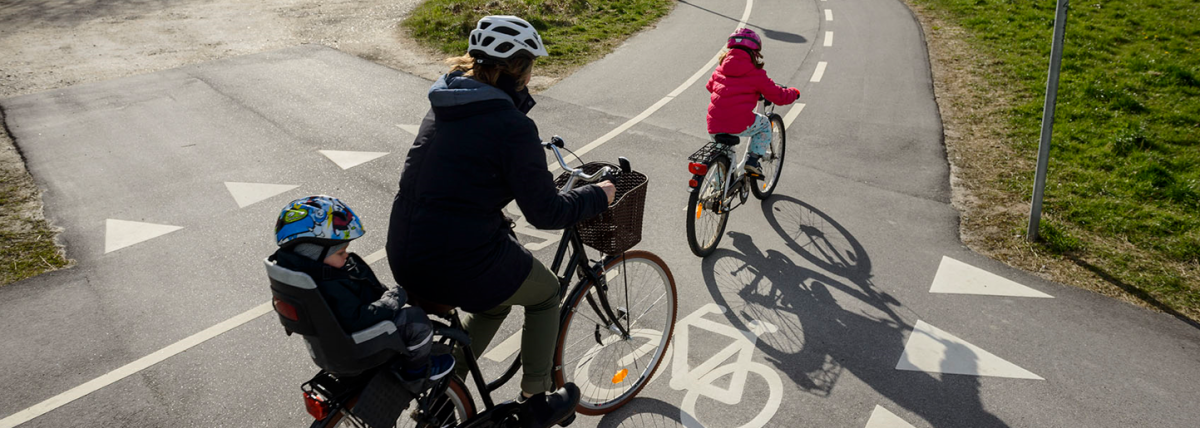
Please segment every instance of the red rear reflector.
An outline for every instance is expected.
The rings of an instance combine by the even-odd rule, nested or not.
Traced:
[[[329,415],[329,406],[327,401],[321,396],[312,391],[304,392],[305,407],[308,413],[317,420],[325,420]]]
[[[276,311],[278,313],[282,316],[293,321],[299,321],[298,313],[294,306],[275,297],[273,300],[273,304]]]
[[[693,162],[689,164],[688,171],[696,175],[706,175],[708,166],[704,164],[700,163]]]
[[[690,179],[689,182],[689,186],[692,188],[696,188],[699,186],[699,182],[695,179]]]

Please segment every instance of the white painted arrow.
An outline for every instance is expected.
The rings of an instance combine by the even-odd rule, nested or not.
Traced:
[[[1043,380],[1041,377],[955,336],[918,320],[895,369],[924,372]]]
[[[299,186],[295,185],[233,182],[224,182],[227,189],[233,197],[240,208],[242,208],[277,195],[291,190]]]
[[[946,256],[943,257],[931,286],[930,293],[937,293],[983,295],[1046,298],[1054,297],[984,270]]]
[[[916,428],[910,424],[880,405],[876,405],[865,427],[866,428]]]
[[[183,227],[176,226],[130,221],[107,219],[105,237],[105,254],[181,229]]]
[[[370,152],[348,151],[319,150],[319,152],[327,157],[344,170],[348,169],[389,154],[388,152]]]

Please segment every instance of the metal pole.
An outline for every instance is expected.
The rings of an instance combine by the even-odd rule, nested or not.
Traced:
[[[1032,204],[1027,235],[1028,241],[1035,241],[1039,238],[1038,229],[1042,210],[1043,190],[1045,185],[1056,101],[1062,52],[1068,6],[1069,0],[1059,0],[1055,16],[1055,25],[1053,35],[1051,57],[1044,107],[1040,142]]]

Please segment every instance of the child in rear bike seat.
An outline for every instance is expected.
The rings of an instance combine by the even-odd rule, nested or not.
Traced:
[[[453,370],[454,358],[447,354],[431,356],[432,327],[424,311],[418,307],[406,306],[407,293],[398,287],[388,288],[381,284],[367,263],[356,254],[347,252],[349,242],[365,234],[360,220],[348,206],[336,198],[327,196],[311,196],[293,201],[282,210],[275,227],[277,243],[280,247],[271,257],[279,266],[309,275],[344,331],[349,334],[371,327],[385,320],[394,322],[403,342],[396,344],[397,350],[403,356],[396,371],[409,389],[422,390],[428,383],[426,379],[437,381]]]
[[[760,95],[777,105],[789,105],[799,97],[799,89],[779,86],[766,75],[761,53],[761,39],[752,29],[742,28],[734,32],[728,39],[725,51],[720,58],[718,66],[706,86],[711,94],[707,117],[707,129],[709,134],[730,134],[751,138],[750,152],[745,165],[746,173],[756,178],[763,176],[758,159],[764,155],[771,138],[770,118],[754,112]]]

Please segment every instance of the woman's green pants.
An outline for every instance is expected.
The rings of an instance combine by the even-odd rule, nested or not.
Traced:
[[[530,272],[515,294],[498,306],[489,310],[477,313],[466,313],[462,322],[471,340],[471,346],[476,358],[482,355],[514,305],[524,306],[525,315],[521,339],[522,391],[532,394],[553,390],[552,372],[553,354],[559,330],[559,282],[557,276],[535,258]],[[465,379],[468,372],[467,364],[459,364],[456,368],[458,375]],[[461,357],[461,350],[456,350],[456,357]]]

